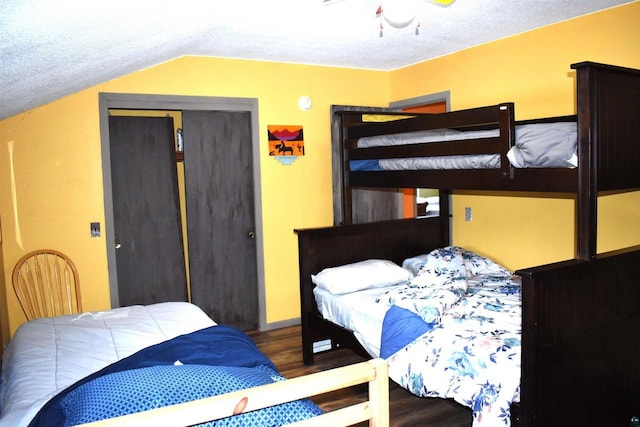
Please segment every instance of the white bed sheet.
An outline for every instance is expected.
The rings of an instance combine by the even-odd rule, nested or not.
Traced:
[[[37,319],[21,325],[14,335],[3,356],[2,375],[2,388],[0,398],[0,427],[15,427],[26,426],[48,400],[62,390],[88,375],[144,348],[184,334],[215,325],[213,321],[197,306],[184,302],[169,302],[143,306],[131,306],[100,312],[86,313],[76,315]]]
[[[334,295],[318,287],[314,288],[314,294],[318,309],[324,318],[333,322],[353,332],[356,338],[368,353],[374,358],[379,357],[382,326],[385,314],[389,307],[387,304],[376,303],[376,298],[385,292],[398,287],[396,286],[364,290],[347,294]]]

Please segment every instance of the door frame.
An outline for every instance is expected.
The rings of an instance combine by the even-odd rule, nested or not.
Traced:
[[[404,99],[392,102],[389,103],[389,108],[400,109],[435,103],[444,102],[445,104],[445,108],[447,112],[451,111],[451,103],[450,105],[451,96],[450,91],[446,91],[429,94],[407,99]]]
[[[225,111],[241,111],[250,113],[252,130],[252,152],[255,220],[256,261],[258,284],[258,312],[259,330],[269,329],[266,320],[266,304],[264,266],[263,224],[262,216],[258,108],[258,98],[244,98],[165,95],[112,93],[100,92],[99,97],[100,128],[105,218],[104,232],[106,244],[111,307],[115,308],[119,306],[115,245],[114,220],[112,197],[110,145],[108,120],[110,109],[151,110],[168,110],[173,111],[196,110]]]
[[[393,108],[402,109],[424,105],[444,102],[446,112],[451,112],[451,92],[448,90],[441,92],[433,93],[412,98],[399,100],[389,103],[389,108]],[[447,191],[440,189],[440,218],[442,222],[442,230],[445,230],[449,242],[453,242],[453,230],[451,220],[452,216],[453,200],[451,191]]]

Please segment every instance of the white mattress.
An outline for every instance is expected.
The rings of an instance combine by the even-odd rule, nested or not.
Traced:
[[[14,335],[3,356],[2,373],[2,388],[0,396],[0,427],[17,427],[27,425],[45,403],[56,394],[84,377],[144,348],[215,324],[203,311],[196,306],[185,302],[171,302],[144,306],[135,306],[119,308],[107,311],[32,320],[20,326]]]
[[[381,146],[402,145],[409,144],[439,142],[446,141],[462,140],[497,137],[500,135],[498,129],[494,129],[477,131],[470,131],[464,132],[451,129],[432,129],[434,130],[417,131],[394,134],[383,135],[359,138],[356,145],[361,148]]]
[[[465,169],[496,169],[500,168],[501,163],[499,154],[491,155],[470,155],[448,156],[421,157],[407,158],[385,159],[378,160],[381,170],[442,170]]]
[[[538,123],[515,126],[515,145],[508,151],[507,156],[511,164],[516,168],[539,167],[561,167],[572,168],[577,166],[577,124],[573,122],[557,122],[553,123]],[[499,155],[484,154],[480,155],[445,156],[421,158],[384,159],[378,162],[382,170],[415,170],[438,169],[488,169],[499,168],[501,164]],[[498,129],[488,130],[463,132],[450,129],[436,129],[425,131],[420,131],[360,138],[357,142],[357,147],[361,148],[398,145],[466,140],[497,137],[499,133]]]
[[[333,322],[353,332],[360,343],[372,357],[379,357],[380,351],[380,343],[382,331],[382,325],[385,314],[390,306],[374,302],[379,295],[395,287],[378,288],[360,291],[347,294],[334,295],[316,286],[313,291],[318,309],[324,318]]]

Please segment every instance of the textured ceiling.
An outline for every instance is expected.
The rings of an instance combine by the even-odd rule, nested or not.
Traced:
[[[0,120],[102,82],[185,55],[198,55],[381,70],[392,70],[543,26],[633,1],[621,0],[458,0],[448,7],[441,7],[424,0],[416,0],[421,34],[414,36],[414,26],[398,30],[386,24],[383,37],[379,36],[379,21],[375,14],[381,0],[333,0],[328,3],[318,0],[233,0],[224,2],[212,0],[113,0],[106,2],[79,0],[2,0],[0,11]]]

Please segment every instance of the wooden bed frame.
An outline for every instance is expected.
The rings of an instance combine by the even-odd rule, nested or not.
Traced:
[[[578,168],[513,168],[505,156],[514,143],[515,136],[514,105],[510,103],[439,114],[405,114],[411,118],[379,123],[364,122],[362,117],[373,110],[348,107],[333,109],[334,152],[334,221],[336,225],[353,223],[353,190],[364,188],[433,188],[445,190],[477,190],[549,192],[577,194],[577,257],[583,259],[594,258],[596,251],[597,195],[599,191],[640,189],[640,125],[638,119],[640,108],[640,70],[582,61],[571,66],[576,72],[577,115],[573,117],[550,118],[521,122],[517,124],[576,120],[578,128]],[[501,158],[501,169],[393,171],[350,172],[349,160],[479,154],[499,154]],[[472,129],[498,128],[501,136],[485,139],[386,147],[354,148],[357,138],[362,137],[430,129],[449,128]],[[379,115],[397,115],[403,113],[374,111]],[[449,212],[441,207],[442,214],[446,216]]]
[[[471,190],[555,192],[576,198],[576,259],[521,270],[523,297],[521,403],[512,405],[512,425],[627,425],[632,415],[640,415],[640,291],[635,272],[640,261],[640,246],[604,254],[596,254],[598,193],[605,191],[632,191],[640,188],[640,70],[585,62],[571,65],[576,70],[578,142],[578,167],[574,169],[554,168],[514,169],[504,156],[513,143],[514,125],[513,104],[508,104],[434,115],[413,115],[409,119],[384,123],[364,123],[362,117],[373,109],[333,108],[334,143],[340,144],[334,152],[334,227],[298,230],[303,354],[304,363],[313,364],[313,342],[330,340],[332,349],[346,347],[365,357],[370,357],[350,331],[322,318],[316,306],[311,276],[326,268],[373,258],[389,259],[399,264],[405,259],[449,244],[450,222],[448,204],[448,190]],[[355,189],[417,188],[440,188],[440,217],[397,220],[354,224],[352,213]],[[456,170],[349,172],[349,159],[412,157],[479,153],[499,153],[503,168],[494,170]],[[500,128],[502,136],[478,141],[362,149],[352,148],[357,137],[445,127],[479,128],[488,125]]]
[[[640,286],[637,279],[637,266],[640,262],[640,246],[600,255],[591,260],[571,260],[517,271],[522,278],[523,303],[521,403],[512,405],[512,424],[527,426],[552,425],[626,425],[632,415],[640,415],[640,296]],[[403,259],[448,245],[441,234],[439,218],[417,218],[313,229],[299,230],[302,338],[304,363],[313,364],[313,342],[330,340],[332,349],[349,348],[364,357],[370,357],[351,332],[323,318],[316,307],[311,276],[325,268],[372,258],[388,259],[400,264]]]
[[[387,363],[381,359],[374,359],[369,361],[304,376],[249,389],[180,404],[90,423],[82,426],[100,427],[113,426],[123,427],[128,426],[175,426],[194,425],[264,408],[361,384],[368,384],[369,390],[368,400],[323,414],[291,425],[300,427],[325,425],[338,426],[346,426],[369,420],[369,426],[385,427],[389,426],[389,397]]]

